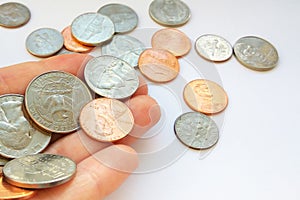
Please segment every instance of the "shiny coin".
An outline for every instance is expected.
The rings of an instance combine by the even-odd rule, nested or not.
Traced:
[[[190,10],[188,6],[183,2],[179,0],[155,0],[150,4],[149,9],[149,13],[151,18],[156,22],[164,26],[180,26],[186,23],[187,23],[190,18]]]
[[[26,117],[22,109],[23,105],[24,97],[21,95],[13,94],[8,95],[4,95],[0,96],[0,155],[9,158],[13,158],[20,157],[25,155],[34,154],[38,153],[45,149],[49,143],[51,138],[51,134],[39,129],[35,128],[32,124]]]
[[[277,65],[278,61],[278,54],[276,49],[272,44],[265,40],[261,38],[253,36],[248,36],[240,38],[235,44],[234,47],[234,53],[238,61],[243,65],[253,70],[262,71],[264,71],[272,69]]]
[[[73,178],[76,172],[76,163],[70,159],[66,157],[58,155],[48,154],[36,154],[34,155],[30,155],[18,158],[10,161],[4,166],[3,170],[3,174],[5,181],[15,186],[26,188],[38,189],[41,188],[48,188],[63,184]]]
[[[220,112],[224,110],[226,107],[228,103],[228,98],[226,93],[222,87],[216,83],[215,82],[203,79],[197,79],[190,82],[185,86],[183,94],[184,95],[184,99],[188,106],[194,110],[202,113],[209,114],[215,114]]]
[[[0,6],[0,26],[2,26],[10,28],[14,28],[19,27],[25,24],[30,20],[31,14],[29,9],[24,5],[19,3],[13,2],[8,2],[10,3],[5,3],[1,5]]]
[[[232,55],[233,50],[231,45],[228,41],[221,37],[216,35],[210,34],[206,34],[208,35],[203,35],[198,38],[195,43],[195,48],[198,54],[202,57],[210,61],[214,61],[219,62],[228,60]]]
[[[99,98],[92,101],[85,106],[82,110],[80,117],[80,123],[83,130],[91,137],[99,141],[108,142],[112,142],[120,139],[124,137],[132,130],[134,123],[134,119],[132,114],[129,108],[125,104],[118,100],[114,99],[103,98]]]
[[[98,10],[98,13],[107,16],[113,21],[116,33],[123,33],[131,31],[137,26],[138,22],[138,17],[135,11],[126,5],[113,3],[112,4],[108,4],[102,7]]]
[[[4,166],[9,160],[10,159],[0,156],[0,166]]]
[[[188,37],[182,32],[177,29],[171,28],[165,28],[167,29],[162,29],[156,32],[152,37],[151,43],[153,48],[162,49],[168,50],[176,56],[182,56],[186,54],[190,51],[191,47],[191,43]]]
[[[140,56],[138,64],[140,70],[142,74],[150,80],[154,82],[158,82],[161,83],[170,81],[176,78],[179,72],[180,66],[179,68],[179,63],[177,59],[173,54],[166,50],[160,49],[156,49],[152,48],[144,51]]]
[[[72,35],[81,43],[90,46],[96,46],[101,44],[111,39],[112,37],[115,32],[114,25],[110,18],[99,13],[85,13],[75,18],[71,25],[71,26]]]
[[[55,54],[56,53],[63,47],[63,44],[64,40],[62,34],[58,31],[54,29],[48,28],[41,28],[36,30],[29,35],[26,40],[26,47],[29,53],[39,57],[48,57]]]
[[[78,121],[81,108],[92,99],[89,89],[86,86],[80,79],[73,75],[62,71],[50,71],[52,72],[47,72],[38,76],[31,81],[26,90],[25,97],[25,105],[29,115],[39,126],[49,131],[57,133],[68,133],[76,130],[80,127]]]
[[[212,119],[205,115],[197,112],[189,112],[183,114],[176,119],[174,127],[175,133],[177,137],[182,143],[191,148],[199,150],[203,149],[207,149],[211,147],[216,144],[219,138],[219,132],[218,128],[216,124]]]
[[[120,99],[126,98],[131,96],[137,89],[139,85],[139,80],[137,75],[133,67],[126,62],[118,58],[112,56],[106,55],[101,56],[93,58],[87,64],[85,68],[84,73],[85,79],[88,85],[93,91],[101,96],[109,98]]]
[[[109,55],[120,58],[128,63],[132,66],[134,67],[138,65],[138,60],[141,53],[146,49],[144,44],[142,42],[135,38],[131,36],[125,35],[115,35],[111,41],[111,42],[107,44],[102,46],[102,54],[105,55]]]

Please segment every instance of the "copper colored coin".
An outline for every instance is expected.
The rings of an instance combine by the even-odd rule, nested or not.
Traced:
[[[106,142],[112,142],[120,139],[124,137],[132,130],[134,123],[134,119],[132,114],[130,110],[127,105],[120,101],[115,99],[103,98],[99,98],[90,102],[84,106],[81,112],[79,119],[82,128],[88,136],[99,141]]]
[[[228,103],[228,98],[226,93],[222,87],[216,83],[215,82],[203,79],[197,79],[190,82],[185,86],[183,96],[184,94],[184,99],[188,106],[194,110],[205,114],[215,114],[220,112],[224,110],[226,107]]]
[[[177,29],[173,28],[167,28],[159,30],[152,37],[151,43],[153,48],[164,49],[169,51],[175,55],[176,57],[185,55],[189,52],[191,48],[191,44],[190,40],[185,33],[182,32]]]
[[[93,51],[93,47],[89,46],[87,46],[83,45],[76,40],[72,35],[71,28],[72,27],[68,26],[62,31],[62,33],[64,40],[64,44],[65,48],[71,51],[81,53],[86,53],[91,51],[92,49]]]
[[[150,80],[154,82],[158,82],[161,83],[170,81],[176,78],[179,72],[180,67],[177,59],[173,54],[166,50],[160,49],[151,48],[144,51],[143,51],[139,58],[138,65],[140,70],[142,74]]]

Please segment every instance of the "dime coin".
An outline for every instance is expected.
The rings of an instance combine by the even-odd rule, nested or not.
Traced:
[[[180,26],[186,23],[187,23],[190,18],[190,10],[188,6],[183,2],[179,0],[155,0],[150,4],[149,9],[149,14],[152,19],[156,22],[164,26]]]
[[[206,34],[208,35],[203,35],[198,38],[195,43],[195,48],[198,54],[205,59],[212,61],[219,62],[228,60],[232,55],[233,50],[231,44],[226,40],[220,36],[211,34]]]
[[[36,129],[26,117],[22,109],[23,105],[24,98],[22,95],[12,94],[0,96],[0,155],[9,158],[13,158],[20,157],[25,155],[34,154],[38,153],[45,149],[49,143],[51,138],[51,134],[46,132],[42,130]]]
[[[209,117],[203,114],[196,112],[189,112],[183,114],[176,119],[174,127],[175,133],[177,137],[182,143],[191,148],[199,150],[203,149],[207,149],[211,147],[216,144],[219,138],[219,131],[217,126],[215,122]]]
[[[24,188],[33,188],[31,189],[48,188],[53,187],[64,183],[72,179],[76,172],[76,163],[70,159],[66,157],[58,155],[48,154],[37,154],[33,155],[29,155],[15,159],[10,161],[4,166],[3,170],[3,174],[4,180],[13,185]]]
[[[0,26],[2,26],[10,28],[14,28],[19,27],[25,24],[30,20],[31,14],[29,9],[24,5],[19,3],[13,2],[8,2],[10,3],[5,3],[0,5]]]
[[[168,82],[176,78],[178,74],[180,69],[178,60],[173,54],[166,50],[150,48],[150,49],[145,50],[140,56],[138,64],[141,73],[151,81],[161,83]]]
[[[202,113],[209,114],[215,114],[220,112],[224,110],[226,107],[228,103],[228,98],[226,93],[222,87],[216,83],[212,81],[203,79],[197,79],[190,82],[185,86],[183,94],[184,95],[184,99],[188,106],[194,110]]]
[[[58,31],[54,29],[50,28],[41,28],[36,30],[29,35],[26,40],[26,47],[29,53],[39,57],[47,57],[53,55],[59,51],[63,46],[63,44],[64,40],[62,34]]]
[[[186,54],[190,51],[191,47],[191,43],[188,37],[182,32],[177,29],[173,28],[165,28],[167,29],[162,29],[156,32],[152,37],[151,43],[153,48],[162,49],[168,50],[176,56],[182,56]]]
[[[253,70],[262,71],[264,71],[272,69],[277,65],[278,61],[278,54],[276,49],[272,44],[265,40],[261,38],[253,36],[248,36],[240,38],[235,44],[234,47],[234,53],[238,61],[243,65]]]
[[[109,98],[119,99],[123,99],[131,96],[137,89],[139,85],[139,80],[137,75],[133,67],[126,62],[118,58],[112,56],[106,55],[101,56],[93,58],[87,64],[84,71],[84,76],[86,81],[88,85],[93,91],[101,96]]]
[[[123,33],[131,31],[137,26],[138,22],[138,17],[135,11],[126,5],[113,3],[111,4],[107,4],[100,8],[97,12],[103,15],[107,16],[113,21],[116,33]]]
[[[105,55],[109,55],[120,58],[128,63],[132,66],[134,67],[138,65],[138,60],[140,55],[146,48],[144,44],[142,42],[135,38],[131,36],[127,35],[115,35],[111,41],[107,44],[102,46],[102,54]]]
[[[71,25],[71,27],[72,35],[81,43],[85,45],[92,46],[97,46],[111,39],[115,32],[114,27],[114,25],[110,18],[99,13],[85,13],[75,18]]]
[[[0,156],[0,166],[4,166],[9,160],[10,159]]]
[[[25,106],[30,117],[41,127],[49,131],[57,133],[68,133],[77,130],[79,127],[79,116],[81,108],[92,99],[91,93],[84,83],[80,79],[73,75],[62,71],[51,71],[40,75],[33,79],[29,84],[26,90],[25,97]]]
[[[106,142],[112,142],[120,139],[124,137],[132,130],[134,123],[134,119],[132,114],[130,110],[127,105],[118,100],[114,99],[103,98],[99,98],[94,100],[89,103],[82,109],[80,117],[80,123],[82,128],[86,134],[95,139],[99,141]]]

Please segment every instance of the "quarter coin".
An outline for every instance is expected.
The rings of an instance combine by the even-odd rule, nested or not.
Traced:
[[[5,3],[0,5],[0,26],[2,26],[10,28],[14,28],[19,27],[27,23],[30,19],[31,15],[30,11],[25,5],[15,2],[8,2],[10,3]]]

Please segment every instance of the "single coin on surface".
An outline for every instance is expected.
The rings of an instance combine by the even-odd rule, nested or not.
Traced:
[[[14,2],[8,2],[10,3],[5,3],[0,5],[0,26],[3,26],[9,28],[16,28],[26,24],[30,19],[31,18],[31,14],[29,9],[24,5],[20,3]]]

